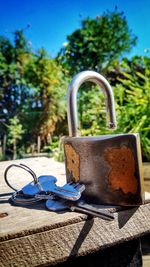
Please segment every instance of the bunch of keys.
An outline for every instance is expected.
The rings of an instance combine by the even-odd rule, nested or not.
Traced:
[[[105,211],[100,208],[96,207],[96,208],[89,204],[88,204],[82,200],[82,192],[86,189],[84,184],[70,182],[62,186],[56,186],[57,179],[55,176],[44,175],[37,177],[35,173],[27,166],[23,164],[12,164],[6,168],[4,175],[5,181],[9,187],[15,191],[9,200],[14,204],[21,205],[26,205],[33,204],[45,200],[47,209],[53,211],[57,211],[68,210],[80,212],[89,215],[102,218],[108,220],[114,220],[114,215],[108,211]],[[33,181],[24,186],[21,190],[18,190],[12,186],[8,180],[7,175],[10,168],[18,167],[23,169],[32,175]]]

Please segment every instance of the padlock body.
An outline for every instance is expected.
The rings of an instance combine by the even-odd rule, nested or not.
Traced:
[[[84,183],[86,188],[83,194],[83,198],[88,202],[99,204],[121,205],[125,206],[132,205],[139,205],[143,203],[144,199],[144,182],[142,170],[142,163],[141,154],[140,139],[138,134],[120,134],[116,135],[109,135],[93,137],[64,137],[64,143],[65,161],[67,182],[71,181]]]

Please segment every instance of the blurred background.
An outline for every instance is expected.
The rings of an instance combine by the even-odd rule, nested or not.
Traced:
[[[42,155],[56,158],[59,162],[64,160],[62,146],[60,141],[62,136],[68,135],[68,130],[66,108],[66,96],[68,84],[76,73],[85,70],[94,70],[102,74],[111,84],[115,97],[118,127],[116,131],[109,131],[109,133],[139,133],[141,138],[142,153],[143,161],[150,162],[150,39],[150,22],[149,18],[150,2],[146,0],[107,0],[103,1],[97,0],[80,0],[73,1],[65,0],[21,1],[17,0],[11,1],[1,1],[0,0],[0,161]],[[79,91],[78,96],[78,113],[80,124],[80,131],[82,135],[96,135],[107,134],[105,101],[103,95],[97,87],[89,83],[85,83]]]

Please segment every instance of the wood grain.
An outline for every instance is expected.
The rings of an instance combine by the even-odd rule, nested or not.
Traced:
[[[15,238],[0,243],[1,266],[42,266],[42,264],[55,264],[67,260],[69,257],[85,255],[114,245],[120,243],[127,241],[147,233],[150,232],[150,205],[148,204],[137,208],[126,211],[119,212],[116,217],[114,222],[107,222],[97,218],[75,223],[34,234],[27,235],[19,238]]]
[[[53,265],[60,262],[63,262],[74,256],[80,256],[107,248],[123,242],[125,242],[146,234],[150,233],[150,204],[148,204],[115,213],[115,220],[110,222],[97,218],[91,219],[85,215],[73,212],[55,213],[46,210],[43,203],[37,206],[27,207],[23,207],[11,206],[8,201],[9,195],[11,191],[4,182],[3,177],[4,170],[11,162],[4,162],[0,164],[1,193],[0,194],[0,213],[9,214],[0,219],[0,267],[11,266],[44,266]],[[46,174],[56,175],[59,179],[58,183],[62,185],[65,181],[65,173],[64,164],[55,164],[55,162],[46,158],[32,158],[18,161],[30,166],[38,175],[45,173]],[[23,175],[20,171],[18,181],[18,185],[22,182],[24,173]]]

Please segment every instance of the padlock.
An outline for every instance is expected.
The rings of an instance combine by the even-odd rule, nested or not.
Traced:
[[[134,205],[139,205],[143,203],[144,199],[144,183],[142,169],[142,160],[141,153],[140,138],[138,133],[132,134],[114,134],[98,136],[78,136],[77,98],[77,93],[80,86],[85,82],[89,81],[98,85],[105,95],[106,101],[106,112],[108,120],[108,127],[112,129],[116,127],[116,118],[114,96],[110,85],[104,77],[98,73],[93,71],[83,71],[76,75],[71,82],[68,88],[67,99],[67,112],[69,132],[69,137],[65,137],[63,140],[64,146],[65,162],[67,182],[82,182],[85,186],[85,190],[83,193],[83,197],[86,202],[90,202],[98,204],[106,204],[127,206]]]

